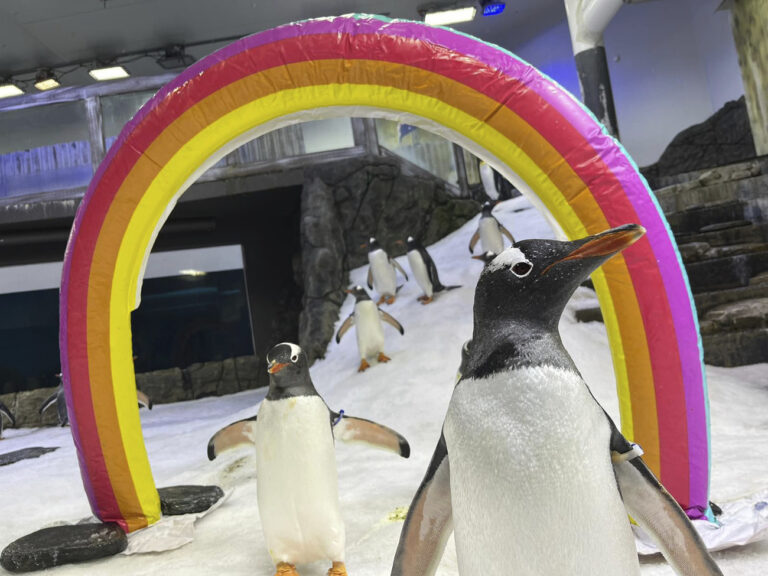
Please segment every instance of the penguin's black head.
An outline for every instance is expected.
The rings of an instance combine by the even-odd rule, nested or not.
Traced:
[[[370,297],[365,289],[359,285],[358,285],[346,290],[347,293],[352,294],[355,298],[357,302],[368,300],[370,300]]]
[[[372,252],[381,248],[378,242],[375,237],[370,237],[369,240],[368,244],[369,252]]]
[[[482,217],[488,217],[492,216],[492,211],[495,205],[491,203],[486,201],[482,206]]]
[[[274,383],[278,387],[294,386],[298,380],[302,380],[303,375],[308,377],[308,361],[306,356],[302,349],[296,344],[285,342],[277,345],[272,348],[267,355],[267,369],[270,376],[270,384]]]
[[[475,326],[514,322],[556,330],[559,319],[569,299],[578,286],[597,268],[607,260],[639,239],[646,232],[640,225],[628,224],[600,234],[569,242],[550,240],[524,240],[505,250],[486,265],[478,282],[475,299]]]

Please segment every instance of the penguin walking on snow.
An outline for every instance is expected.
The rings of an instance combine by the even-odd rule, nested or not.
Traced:
[[[430,255],[425,248],[420,242],[409,236],[407,239],[407,257],[412,273],[424,294],[417,299],[423,304],[427,304],[432,302],[434,294],[444,291],[452,290],[461,287],[457,285],[451,286],[444,286],[440,281],[436,266]]]
[[[474,252],[475,245],[480,240],[483,252],[492,252],[499,255],[504,249],[504,244],[502,234],[508,238],[512,245],[516,244],[514,238],[510,232],[493,216],[492,212],[494,205],[489,202],[485,202],[482,207],[482,214],[478,224],[478,229],[472,237],[469,244],[469,249],[470,253]]]
[[[395,327],[403,336],[404,330],[401,324],[393,317],[379,308],[370,298],[366,290],[359,285],[346,291],[355,296],[356,301],[353,312],[343,322],[336,335],[337,345],[343,336],[352,326],[356,326],[357,343],[361,361],[358,372],[362,372],[371,366],[367,359],[375,357],[378,362],[385,363],[391,359],[383,353],[384,343],[384,335],[381,320]]]
[[[407,282],[408,276],[396,260],[391,258],[380,246],[377,240],[373,236],[369,240],[369,250],[368,254],[369,268],[367,280],[368,288],[376,290],[380,297],[378,305],[383,303],[390,304],[394,303],[398,288],[396,284],[396,270],[399,270]]]
[[[628,514],[652,537],[678,574],[702,576],[722,575],[689,519],[644,463],[639,448],[628,442],[596,401],[561,342],[557,324],[573,291],[602,263],[636,241],[645,231],[637,225],[628,225],[576,241],[524,240],[501,253],[483,269],[475,293],[473,334],[461,378],[453,392],[437,448],[408,512],[391,572],[393,576],[433,576],[450,532],[454,532],[459,571],[462,576],[585,574],[594,576],[639,575],[639,566]]]
[[[2,439],[2,433],[4,425],[3,422],[4,418],[10,422],[11,426],[15,427],[16,425],[15,417],[5,404],[0,400],[0,439]]]
[[[298,345],[281,342],[268,353],[269,390],[259,409],[256,417],[238,422],[218,432],[209,442],[208,455],[211,460],[222,451],[243,443],[255,445],[258,471],[257,494],[260,517],[267,546],[276,568],[276,576],[298,576],[295,564],[327,560],[333,562],[327,576],[347,576],[344,560],[345,529],[339,506],[337,473],[334,440],[364,443],[393,452],[405,458],[411,453],[407,440],[396,432],[380,424],[331,411],[317,392],[309,374],[307,357]]]

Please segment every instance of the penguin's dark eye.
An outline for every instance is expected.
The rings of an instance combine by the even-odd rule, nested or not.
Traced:
[[[527,276],[530,272],[532,268],[532,264],[528,262],[523,261],[517,263],[513,265],[511,269],[514,274],[519,277],[523,277]]]
[[[295,363],[298,359],[298,355],[294,355],[290,358],[293,363]]]

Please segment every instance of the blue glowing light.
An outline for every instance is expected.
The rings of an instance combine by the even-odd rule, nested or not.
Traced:
[[[501,14],[505,8],[505,2],[490,2],[490,3],[483,5],[483,16],[489,16]]]

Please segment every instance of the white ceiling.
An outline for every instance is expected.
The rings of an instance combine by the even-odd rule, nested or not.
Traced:
[[[112,58],[121,54],[176,44],[187,44],[225,37],[246,35],[296,20],[356,12],[384,14],[393,18],[420,19],[417,8],[429,0],[84,0],[3,0],[0,4],[0,78],[26,70],[57,66],[68,62]],[[477,18],[474,22],[456,25],[457,29],[512,50],[565,19],[563,0],[510,0],[503,15]],[[125,65],[133,75],[153,75],[164,71],[151,58],[145,58]],[[66,77],[66,84],[83,84],[91,81],[84,70],[78,70]],[[208,44],[187,51],[199,58],[222,45]]]

